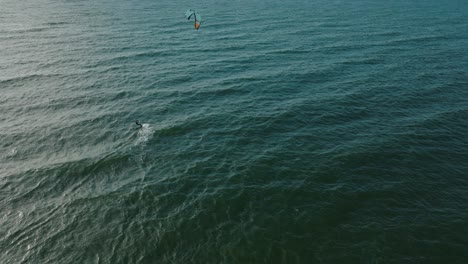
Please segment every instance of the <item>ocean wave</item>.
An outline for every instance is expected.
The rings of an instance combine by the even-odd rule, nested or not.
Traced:
[[[12,77],[0,80],[0,84],[5,85],[12,85],[16,86],[20,85],[24,82],[34,82],[42,80],[45,80],[58,77],[62,77],[64,75],[62,74],[29,74],[27,75]]]
[[[4,3],[1,15],[8,23],[0,25],[2,49],[0,115],[0,259],[5,263],[281,263],[406,262],[462,262],[465,258],[463,223],[466,208],[467,128],[465,38],[461,32],[464,7],[450,3],[415,4],[410,2],[362,3],[343,1],[249,2],[242,5],[234,1],[213,5],[201,3],[196,7],[158,1],[38,1],[27,6]],[[187,8],[196,8],[205,19],[198,31],[182,15]],[[141,130],[135,124],[136,118],[145,124]]]

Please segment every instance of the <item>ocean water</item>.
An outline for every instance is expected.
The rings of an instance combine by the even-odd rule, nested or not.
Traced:
[[[0,263],[398,263],[468,263],[468,2],[464,0],[355,0],[351,1],[309,0],[156,1],[152,0],[0,0]],[[198,10],[204,19],[198,32],[183,16],[189,7]],[[136,129],[135,119],[145,124],[142,130]]]

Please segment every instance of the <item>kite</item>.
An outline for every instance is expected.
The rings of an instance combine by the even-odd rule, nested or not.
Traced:
[[[186,11],[186,15],[185,13],[187,19],[190,20],[190,19],[193,15],[194,19],[194,28],[198,30],[200,26],[201,22],[201,15],[200,15],[195,11],[196,10],[190,9]]]

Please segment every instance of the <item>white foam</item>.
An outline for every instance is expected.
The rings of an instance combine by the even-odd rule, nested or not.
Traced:
[[[136,143],[138,144],[144,142],[145,142],[152,138],[154,131],[154,129],[148,124],[142,124],[142,128],[140,129],[138,129],[138,139]]]
[[[16,156],[17,152],[17,150],[18,149],[14,148],[12,149],[8,152],[4,154],[4,157],[8,158]]]

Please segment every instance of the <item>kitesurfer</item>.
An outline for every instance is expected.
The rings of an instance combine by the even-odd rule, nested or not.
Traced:
[[[140,120],[136,120],[135,122],[138,127],[137,129],[142,129],[143,127],[143,125],[138,121]]]

